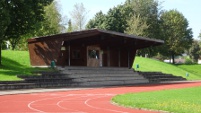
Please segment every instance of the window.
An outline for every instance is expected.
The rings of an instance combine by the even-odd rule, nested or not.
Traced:
[[[88,50],[88,54],[89,58],[92,58],[99,59],[99,51],[95,50]]]

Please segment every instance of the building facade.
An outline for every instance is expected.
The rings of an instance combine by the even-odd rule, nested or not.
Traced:
[[[30,56],[30,61],[32,66],[50,66],[50,64],[53,60],[57,66],[78,66],[99,67],[127,67],[131,68],[133,64],[135,56],[137,50],[153,46],[157,46],[165,43],[161,40],[152,39],[125,34],[112,31],[101,30],[97,29],[91,29],[93,30],[75,31],[77,32],[66,33],[49,36],[28,39],[28,44]]]

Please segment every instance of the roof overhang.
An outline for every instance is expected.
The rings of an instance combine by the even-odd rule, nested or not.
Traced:
[[[75,41],[81,39],[89,39],[90,37],[101,36],[106,36],[106,38],[113,38],[112,40],[119,38],[130,40],[128,41],[133,43],[131,44],[135,44],[136,49],[140,49],[145,48],[152,46],[156,46],[161,45],[165,42],[164,41],[156,39],[150,38],[141,37],[132,35],[124,34],[126,33],[121,33],[113,31],[102,30],[98,29],[90,29],[92,30],[87,30],[71,32],[67,33],[53,35],[49,36],[45,36],[41,37],[28,39],[28,43],[32,43],[37,42],[49,40],[57,40],[59,39],[65,41]]]

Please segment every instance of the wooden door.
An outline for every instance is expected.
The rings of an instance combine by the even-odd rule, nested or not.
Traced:
[[[87,66],[92,67],[97,67],[101,66],[100,63],[101,59],[100,52],[100,47],[96,46],[88,46],[87,49]]]

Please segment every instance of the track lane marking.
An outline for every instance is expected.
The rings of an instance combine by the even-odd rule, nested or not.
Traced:
[[[86,113],[88,112],[83,112],[78,110],[70,109],[71,108],[62,107],[60,104],[63,102],[75,99],[86,97],[89,97],[87,96],[82,96],[80,97],[73,98],[69,99],[65,99],[60,101],[58,101],[56,105],[60,108],[66,110],[72,110],[77,112],[75,113]]]
[[[90,101],[98,99],[112,96],[113,95],[106,95],[102,97],[99,97],[88,99],[84,102],[86,106],[87,106],[94,109],[101,110],[109,111],[113,112],[124,113],[129,113],[127,112],[121,111],[109,109],[103,108],[98,107],[90,105],[89,103]]]
[[[64,95],[66,96],[55,97],[51,98],[53,97],[49,98],[40,99],[32,101],[29,103],[28,102],[28,106],[27,104],[28,108],[34,111],[42,113],[47,113],[44,111],[40,110],[33,107],[32,108],[32,104],[34,104],[34,103],[43,101],[48,100],[59,98],[71,96],[72,95]],[[37,105],[37,104],[36,103],[36,105]]]

